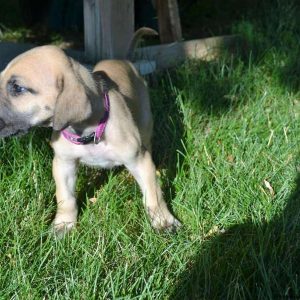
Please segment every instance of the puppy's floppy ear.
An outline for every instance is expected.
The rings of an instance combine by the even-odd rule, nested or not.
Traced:
[[[74,68],[69,68],[71,69],[64,73],[61,77],[57,79],[57,86],[59,91],[54,111],[53,124],[53,129],[57,131],[61,130],[65,128],[71,124],[79,123],[85,120],[90,116],[92,112],[91,95],[87,95],[92,93],[85,83],[80,74],[75,74]]]

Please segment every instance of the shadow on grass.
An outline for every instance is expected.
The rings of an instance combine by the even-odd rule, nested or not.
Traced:
[[[286,86],[287,87],[294,92],[296,92],[300,90],[300,62],[299,57],[300,56],[297,55],[290,57],[289,58],[286,63],[281,69],[279,75],[279,79],[282,85]]]
[[[191,267],[181,274],[173,294],[170,299],[282,299],[299,299],[300,295],[299,269],[300,259],[300,175],[296,181],[296,188],[288,200],[287,205],[283,213],[270,222],[257,225],[250,222],[233,226],[225,233],[206,242],[197,255],[190,260]]]
[[[97,169],[85,167],[79,167],[78,174],[80,174],[76,184],[77,188],[77,192],[76,195],[79,212],[79,218],[88,204],[89,199],[97,197],[97,191],[104,185],[108,182],[109,176],[109,172],[113,172],[117,174],[120,169],[109,170],[101,169]]]
[[[300,254],[300,174],[295,181],[296,188],[285,202],[286,206],[284,210],[270,221],[257,224],[250,221],[232,226],[226,232],[215,237],[211,237],[199,246],[198,253],[190,259],[185,270],[179,277],[172,294],[168,299],[300,299],[300,280],[299,276]],[[300,69],[296,43],[299,39],[299,28],[287,25],[299,22],[299,5],[292,1],[286,3],[279,1],[273,5],[278,7],[272,11],[272,1],[264,1],[264,12],[258,11],[257,16],[257,23],[266,25],[266,32],[260,32],[251,22],[243,24],[249,31],[245,37],[251,50],[251,55],[242,53],[240,59],[246,63],[251,57],[253,65],[260,65],[262,58],[273,60],[272,64],[266,66],[265,71],[287,93],[291,92],[298,93],[300,88],[299,73]],[[236,83],[232,82],[227,86],[223,86],[211,80],[211,100],[194,105],[195,112],[200,111],[207,113],[201,105],[215,106],[210,111],[215,115],[221,115],[232,108],[232,103],[220,98],[217,103],[213,102],[219,96],[226,95]],[[268,11],[266,2],[270,7],[270,17],[265,16]],[[265,23],[272,21],[273,28]],[[295,12],[287,18],[288,12]],[[285,43],[284,39],[291,41],[291,43]],[[284,30],[285,26],[291,30]]]
[[[292,34],[288,33],[280,28],[273,30],[269,25],[263,33],[260,26],[264,26],[267,21],[268,5],[272,5],[272,1],[266,1],[260,5],[261,10],[256,14],[257,1],[254,8],[247,4],[249,18],[248,22],[243,21],[240,26],[236,25],[236,29],[242,33],[243,37],[234,56],[230,57],[230,54],[225,55],[223,60],[215,62],[195,62],[191,61],[174,70],[169,71],[168,75],[163,76],[157,80],[159,84],[154,89],[151,99],[154,118],[153,153],[154,160],[159,169],[164,172],[163,188],[166,200],[169,204],[175,196],[175,188],[173,184],[182,163],[182,158],[178,153],[184,153],[186,142],[186,122],[176,98],[181,93],[185,105],[196,115],[201,115],[204,124],[210,117],[217,118],[235,110],[252,100],[256,88],[252,84],[258,75],[250,71],[261,64],[266,55],[272,56],[272,49],[278,51],[278,56],[284,57],[284,62],[276,64],[276,68],[264,71],[272,72],[278,83],[285,89],[295,91],[299,85],[298,57],[294,51],[289,52],[280,38],[290,40],[293,36],[295,28],[292,29]],[[291,0],[286,9],[284,5],[280,4],[271,12],[271,18],[275,18],[272,22],[277,22],[285,26],[292,22],[291,18],[296,18],[297,13],[292,14],[287,22],[286,17],[293,8]],[[282,16],[277,17],[277,10],[283,10]],[[280,36],[273,43],[273,36],[277,34]],[[291,47],[295,50],[295,42]],[[280,57],[273,58],[278,60]]]

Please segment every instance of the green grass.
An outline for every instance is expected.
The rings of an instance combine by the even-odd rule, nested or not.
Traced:
[[[5,26],[0,23],[0,41],[22,43],[34,43],[37,45],[51,44],[59,46],[63,44],[65,41],[62,34],[52,31],[48,30],[48,31],[44,28],[31,28],[21,27],[9,28]],[[75,44],[71,42],[70,44]],[[80,41],[80,38],[77,39]]]
[[[265,2],[259,8],[232,26],[232,32],[242,34],[247,41],[248,50],[234,56],[226,55],[216,62],[191,61],[160,77],[157,85],[151,88],[152,104],[155,118],[154,157],[167,201],[184,226],[177,234],[157,234],[151,229],[141,203],[141,194],[132,177],[123,169],[108,171],[81,168],[77,187],[81,208],[78,227],[65,239],[57,241],[50,234],[50,224],[55,212],[54,183],[51,174],[51,149],[47,142],[50,132],[41,128],[24,137],[7,139],[0,141],[0,299],[283,299],[298,299],[300,295],[299,265],[300,261],[300,161],[299,157],[300,143],[300,82],[299,63],[300,19],[299,8],[290,1]],[[91,197],[98,200],[94,203],[90,202]],[[268,182],[274,191],[267,187]]]

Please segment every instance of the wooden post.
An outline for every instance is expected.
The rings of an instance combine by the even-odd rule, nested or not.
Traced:
[[[158,15],[159,30],[159,34],[161,43],[169,43],[182,40],[182,35],[180,19],[178,7],[177,0],[156,0],[156,7]]]
[[[96,20],[96,17],[94,11],[95,11],[96,1],[94,0],[84,0],[84,31],[85,51],[85,55],[88,59],[88,60],[92,62],[96,61],[96,43],[95,39],[96,33],[95,34],[96,28],[95,24]]]
[[[134,32],[134,0],[84,0],[84,20],[85,42],[85,55],[88,60],[94,63],[100,59],[121,58],[119,59],[125,58],[131,40]]]

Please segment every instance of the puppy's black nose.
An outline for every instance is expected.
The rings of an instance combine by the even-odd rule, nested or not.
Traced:
[[[0,130],[2,130],[5,126],[5,122],[0,118]]]

